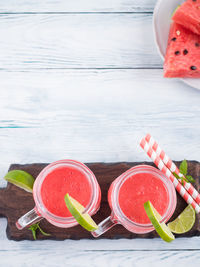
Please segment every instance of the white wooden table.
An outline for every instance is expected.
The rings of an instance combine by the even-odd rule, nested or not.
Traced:
[[[156,0],[28,0],[0,0],[0,159],[0,173],[2,178],[11,163],[51,162],[59,159],[70,158],[85,162],[111,162],[148,160],[138,144],[140,139],[145,133],[150,132],[174,160],[191,159],[200,161],[200,91],[189,87],[179,81],[162,78],[162,63],[154,44],[152,30],[152,13]],[[62,242],[50,241],[27,241],[17,242],[6,240],[6,219],[0,219],[0,266],[67,266],[135,266],[200,266],[200,237],[176,239],[172,244],[166,244],[159,239],[151,240],[87,240],[75,241],[67,240]],[[1,179],[0,187],[5,187],[6,183]]]

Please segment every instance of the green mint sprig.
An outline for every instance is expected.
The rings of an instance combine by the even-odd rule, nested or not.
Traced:
[[[195,181],[195,180],[192,176],[187,174],[188,170],[188,165],[186,160],[183,160],[180,165],[179,169],[181,174],[185,175],[183,176],[185,177],[179,177],[174,171],[173,175],[178,179],[181,180],[182,186],[184,183],[184,181],[190,183],[194,183]]]
[[[39,225],[40,222],[37,223],[32,225],[28,228],[28,229],[32,231],[33,237],[35,241],[37,239],[36,235],[36,231],[38,230],[45,236],[50,236],[51,234],[44,232]]]

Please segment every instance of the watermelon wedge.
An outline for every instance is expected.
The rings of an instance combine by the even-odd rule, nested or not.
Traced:
[[[200,36],[193,33],[189,30],[178,24],[172,21],[169,35],[168,44],[166,53],[165,57],[164,68],[164,77],[181,77],[200,78]]]
[[[195,33],[200,35],[200,0],[188,0],[182,4],[176,11],[172,17],[172,20],[178,23]]]

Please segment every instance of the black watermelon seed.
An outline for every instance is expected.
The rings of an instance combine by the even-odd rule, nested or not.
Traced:
[[[197,41],[195,44],[196,47],[199,47],[200,45]]]
[[[194,2],[196,2],[196,0],[191,0]]]
[[[186,49],[184,49],[183,52],[184,55],[188,54],[188,50]]]
[[[170,40],[172,41],[176,41],[176,37],[175,37]]]
[[[190,69],[192,70],[196,70],[198,68],[195,66],[191,66]]]
[[[179,55],[180,53],[180,51],[175,51],[175,55]]]

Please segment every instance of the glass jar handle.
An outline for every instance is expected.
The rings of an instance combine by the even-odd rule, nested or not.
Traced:
[[[98,225],[98,229],[90,233],[96,238],[97,237],[98,237],[109,230],[110,229],[115,225],[117,224],[117,222],[113,220],[112,221],[112,216],[110,216],[108,217],[100,223]]]
[[[21,230],[26,227],[38,222],[43,219],[35,207],[34,209],[33,209],[21,217],[20,217],[16,223],[16,227],[20,230]]]

